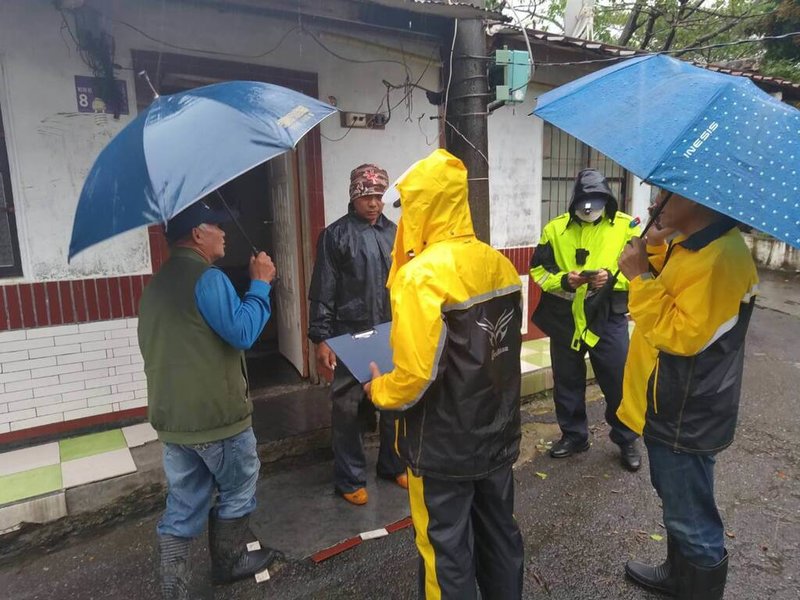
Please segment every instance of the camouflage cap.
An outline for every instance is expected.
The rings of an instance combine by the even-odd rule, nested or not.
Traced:
[[[364,196],[371,195],[383,195],[389,184],[387,172],[383,169],[373,164],[362,164],[351,171],[349,193],[351,201]]]

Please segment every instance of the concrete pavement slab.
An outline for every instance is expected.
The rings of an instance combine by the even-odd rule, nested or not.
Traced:
[[[291,559],[305,558],[323,549],[364,532],[379,529],[410,515],[407,492],[393,482],[375,478],[375,452],[370,450],[367,468],[367,487],[370,502],[363,506],[352,505],[334,493],[332,479],[333,469],[332,462],[328,461],[301,468],[260,481],[257,490],[258,506],[251,518],[252,528],[264,544],[278,549]]]

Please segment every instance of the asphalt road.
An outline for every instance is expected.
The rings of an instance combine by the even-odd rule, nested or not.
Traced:
[[[553,417],[545,400],[525,406],[525,448],[516,472],[516,514],[524,535],[526,552],[525,597],[561,600],[604,599],[628,600],[655,598],[623,580],[622,563],[632,557],[655,561],[664,557],[666,541],[655,541],[650,535],[663,535],[658,499],[649,484],[647,465],[636,475],[622,471],[602,420],[602,400],[590,403],[594,445],[588,453],[557,462],[543,454],[540,440],[554,435]],[[797,600],[800,596],[800,434],[800,351],[800,311],[789,303],[789,315],[766,307],[755,310],[748,338],[745,380],[737,438],[732,447],[718,456],[717,497],[724,518],[731,563],[726,598],[740,600]],[[0,569],[0,599],[156,599],[154,516],[122,523],[88,537],[77,535],[53,549],[35,549]],[[201,540],[194,545],[195,583],[202,598],[237,599],[266,598],[375,599],[416,597],[416,554],[410,529],[380,539],[372,540],[318,565],[305,560],[287,564],[273,573],[272,580],[258,585],[250,581],[212,591],[207,584],[207,554]],[[796,277],[789,282],[790,298],[799,299]]]

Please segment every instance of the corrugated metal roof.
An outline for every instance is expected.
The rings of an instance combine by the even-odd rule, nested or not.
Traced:
[[[420,13],[449,18],[470,19],[490,19],[498,21],[508,21],[507,17],[500,12],[492,11],[470,3],[444,0],[439,1],[433,0],[363,0],[367,2],[393,8],[406,10],[410,12]]]
[[[609,56],[626,57],[643,54],[648,54],[650,52],[602,43],[538,30],[527,30],[528,35],[531,40],[538,40],[559,45],[590,50]],[[755,71],[739,70],[711,64],[702,64],[692,60],[692,63],[710,70],[738,76],[746,77],[758,82],[772,85],[783,90],[791,90],[793,96],[800,93],[800,84],[786,79],[763,75]],[[506,28],[498,31],[494,35],[513,37],[523,40],[523,36],[519,29]]]

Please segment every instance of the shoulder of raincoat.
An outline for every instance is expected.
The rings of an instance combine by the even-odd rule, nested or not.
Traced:
[[[476,479],[513,462],[518,457],[520,433],[519,396],[520,392],[521,284],[517,271],[506,257],[475,238],[467,198],[466,170],[460,160],[443,150],[438,150],[415,166],[398,185],[403,211],[395,244],[393,273],[390,279],[392,307],[391,340],[395,369],[372,381],[372,400],[379,408],[405,411],[398,423],[398,450],[416,474],[442,478]]]
[[[568,272],[605,269],[612,275],[617,272],[617,261],[628,240],[640,234],[638,226],[631,227],[632,217],[619,211],[617,202],[603,178],[595,171],[581,171],[577,179],[568,212],[555,218],[546,225],[531,260],[530,276],[543,292],[540,302],[533,316],[533,322],[556,343],[579,348],[582,342],[592,347],[600,340],[595,330],[599,332],[608,313],[623,314],[627,312],[627,297],[629,281],[620,273],[615,281],[609,280],[609,289],[600,294],[589,289],[587,283],[572,291],[567,282]],[[575,216],[575,204],[589,195],[603,195],[607,199],[605,215],[595,223],[585,223]]]
[[[385,286],[391,265],[391,251],[398,226],[382,214],[375,225],[371,225],[352,211],[328,226],[320,235],[317,245],[317,255],[309,291],[310,311],[308,337],[315,343],[346,333],[356,333],[390,320],[391,312],[388,291]]]
[[[624,375],[623,396],[618,415],[624,423],[647,438],[666,444],[679,451],[711,455],[727,447],[733,440],[737,419],[743,367],[745,336],[753,307],[758,279],[754,263],[739,231],[726,218],[687,238],[679,238],[670,245],[669,250],[652,248],[651,264],[661,272],[653,279],[636,278],[631,282],[630,311],[635,324]]]

